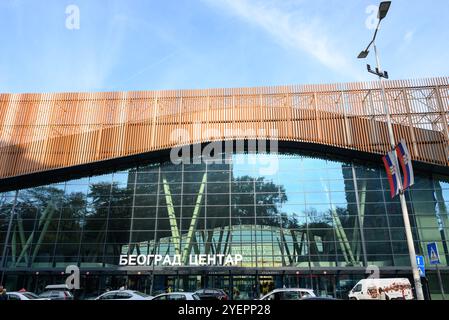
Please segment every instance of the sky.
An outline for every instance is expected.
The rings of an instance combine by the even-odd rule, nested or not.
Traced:
[[[366,63],[376,64],[372,53],[366,61],[356,59],[358,54],[371,40],[375,14],[373,10],[380,2],[372,0],[121,0],[0,0],[0,93],[99,91],[120,91],[264,86],[275,85],[346,82],[375,80],[374,76],[366,72]],[[449,76],[449,0],[393,0],[389,14],[383,22],[377,41],[382,66],[395,79]]]

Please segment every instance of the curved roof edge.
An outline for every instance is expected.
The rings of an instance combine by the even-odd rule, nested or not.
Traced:
[[[80,178],[88,176],[105,174],[114,171],[124,170],[145,163],[158,163],[169,161],[170,149],[162,150],[124,157],[106,160],[75,166],[57,169],[12,177],[1,180],[0,192],[4,192],[33,187]],[[287,153],[303,154],[307,156],[323,159],[330,159],[345,162],[360,162],[367,166],[382,166],[381,155],[374,155],[370,153],[347,149],[316,144],[287,141],[279,141],[279,145],[278,152]],[[415,171],[423,173],[439,174],[447,177],[449,183],[449,167],[429,164],[418,162],[413,163]],[[247,151],[248,140],[244,140],[245,148]],[[203,148],[208,144],[204,143],[200,147]],[[222,150],[225,150],[224,146],[225,142],[222,142],[223,146]],[[234,140],[234,146],[238,141]],[[267,152],[269,152],[269,146],[267,146]],[[193,144],[189,147],[193,148]]]

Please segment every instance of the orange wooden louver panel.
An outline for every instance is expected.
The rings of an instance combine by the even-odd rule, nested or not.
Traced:
[[[271,136],[270,130],[276,130],[273,139],[319,144],[383,155],[389,148],[386,120],[379,84],[375,82],[319,85],[299,85],[251,88],[95,93],[16,94],[0,94],[0,178],[12,177],[170,148],[181,143],[175,130],[182,130],[189,135],[183,138],[182,143],[189,144],[214,140],[228,140],[254,138],[262,135],[263,130]],[[428,79],[395,81],[385,81],[386,92],[393,123],[395,138],[406,140],[414,160],[441,166],[449,166],[449,77]],[[207,135],[208,129],[213,129],[213,136]]]

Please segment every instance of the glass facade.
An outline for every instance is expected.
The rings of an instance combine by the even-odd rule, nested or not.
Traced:
[[[188,264],[186,257],[191,254],[241,254],[244,260],[237,266],[258,271],[267,268],[290,270],[344,269],[350,267],[363,269],[370,264],[385,268],[408,269],[410,264],[399,202],[390,198],[388,183],[383,167],[369,166],[350,160],[335,160],[329,156],[304,153],[254,154],[222,155],[221,161],[197,161],[176,165],[169,162],[144,164],[120,171],[0,194],[0,247],[5,254],[3,263],[6,271],[63,268],[71,263],[86,269],[116,270],[121,254],[181,254],[183,264]],[[416,172],[415,185],[406,195],[417,254],[425,255],[427,242],[437,242],[443,266],[448,266],[449,258],[447,239],[449,232],[449,177]],[[278,170],[266,170],[275,163]]]

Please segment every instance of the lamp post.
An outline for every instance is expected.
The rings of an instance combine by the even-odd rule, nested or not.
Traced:
[[[364,59],[368,56],[370,47],[373,45],[376,58],[376,69],[372,70],[370,65],[367,65],[368,71],[378,76],[380,84],[382,99],[387,121],[388,130],[391,149],[394,150],[396,145],[391,120],[390,114],[387,102],[383,78],[388,79],[388,73],[385,71],[381,71],[379,56],[375,41],[379,30],[381,21],[385,18],[391,5],[391,1],[385,1],[380,3],[378,14],[378,23],[372,40],[364,51],[361,52],[358,57],[360,59]],[[417,298],[419,300],[424,300],[423,291],[419,272],[416,260],[416,255],[407,206],[401,179],[398,179],[399,187],[399,192],[400,202],[403,218],[406,236],[408,248]],[[396,152],[394,153],[396,164],[398,163]]]

